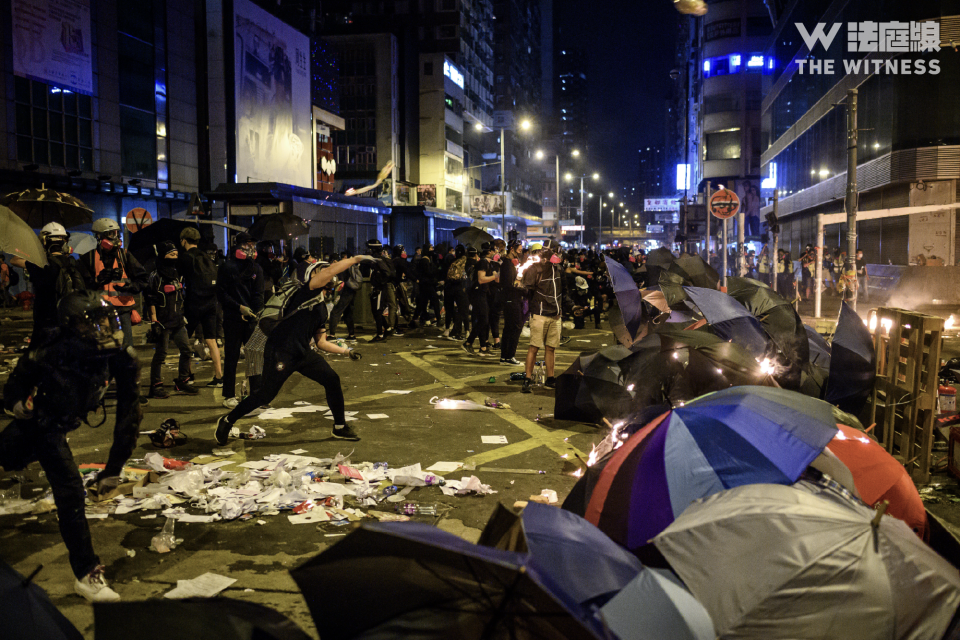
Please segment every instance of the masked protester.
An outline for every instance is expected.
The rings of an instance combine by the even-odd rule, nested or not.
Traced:
[[[279,319],[269,333],[264,350],[263,383],[257,391],[239,403],[230,413],[219,420],[215,432],[215,439],[221,446],[227,443],[231,430],[236,422],[258,407],[268,405],[277,395],[286,381],[295,371],[323,386],[326,394],[326,399],[334,418],[333,437],[347,440],[360,440],[355,431],[346,424],[344,398],[339,377],[326,361],[311,348],[312,341],[318,350],[341,355],[349,355],[352,360],[359,360],[361,356],[357,351],[328,342],[326,336],[327,308],[323,298],[335,276],[360,263],[373,264],[377,259],[372,256],[358,256],[332,264],[318,263],[311,266],[306,273],[307,283],[299,288],[289,299],[279,314]]]
[[[205,344],[213,363],[214,377],[206,386],[210,388],[222,387],[222,364],[219,347],[217,343],[219,306],[216,295],[217,268],[215,262],[198,245],[200,241],[200,233],[196,228],[188,227],[181,232],[177,263],[177,272],[183,280],[184,290],[184,316],[186,323],[186,332],[188,339],[194,335]],[[197,354],[202,360],[205,356],[201,348]]]
[[[304,283],[306,270],[312,264],[316,263],[317,259],[304,247],[298,247],[293,254],[293,268],[299,282]]]
[[[495,272],[490,265],[489,259],[492,255],[492,250],[485,242],[480,252],[471,246],[467,252],[468,259],[467,280],[466,286],[472,310],[472,325],[470,333],[461,347],[464,351],[472,355],[476,354],[482,357],[488,357],[492,355],[489,345],[489,287],[499,279],[499,272]],[[474,352],[473,341],[479,338],[480,350]],[[475,258],[476,262],[470,259]]]
[[[236,237],[229,256],[219,268],[216,285],[218,298],[224,314],[223,322],[225,358],[223,377],[223,406],[232,409],[240,402],[236,397],[236,371],[239,360],[241,346],[251,337],[257,321],[257,315],[263,307],[264,297],[264,276],[261,267],[255,263],[255,240],[248,233],[240,232]]]
[[[158,258],[156,271],[151,274],[145,294],[145,301],[155,342],[155,352],[151,364],[149,397],[163,399],[170,397],[163,386],[162,367],[165,360],[169,344],[172,340],[179,350],[178,377],[174,379],[174,387],[176,391],[190,395],[196,395],[200,392],[190,382],[192,375],[190,369],[192,351],[189,344],[184,316],[184,283],[177,270],[178,252],[173,243],[165,242],[157,247]]]
[[[518,241],[512,241],[505,256],[501,260],[499,287],[501,292],[503,320],[503,328],[501,344],[500,365],[517,365],[521,364],[515,357],[523,326],[522,295],[522,290],[516,286],[517,271],[520,261],[522,246]]]
[[[533,367],[536,361],[539,349],[545,349],[546,386],[553,389],[556,385],[555,372],[555,350],[559,346],[561,337],[562,261],[556,241],[545,240],[540,256],[540,261],[530,266],[523,274],[522,284],[530,297],[530,325],[531,335],[525,365],[526,377],[523,384],[522,393],[531,393]]]
[[[363,276],[359,266],[355,264],[349,267],[341,279],[342,283],[337,300],[330,313],[330,318],[328,324],[328,339],[337,339],[336,330],[342,316],[346,325],[348,334],[346,340],[356,342],[354,312],[354,303],[363,281]],[[345,251],[340,258],[348,260],[351,256]]]
[[[73,291],[82,291],[86,289],[85,283],[77,262],[69,255],[68,236],[64,227],[58,223],[52,222],[41,228],[40,239],[46,253],[48,264],[42,267],[18,257],[11,258],[10,264],[25,270],[32,284],[34,296],[33,313],[33,331],[29,345],[31,349],[42,346],[48,338],[58,333],[57,302]]]
[[[467,260],[465,247],[459,243],[452,253],[448,255],[444,262],[448,265],[444,271],[444,285],[445,329],[441,336],[449,340],[460,342],[464,340],[465,333],[469,333],[470,321],[470,303],[465,289],[466,281],[466,266]]]
[[[57,305],[61,330],[48,343],[30,351],[19,360],[4,388],[4,409],[15,419],[0,431],[0,464],[6,471],[21,470],[34,461],[39,463],[50,483],[57,509],[60,532],[68,551],[70,564],[76,579],[74,586],[77,593],[90,601],[99,602],[120,600],[118,594],[108,587],[103,577],[103,567],[94,551],[85,513],[84,484],[67,441],[68,434],[80,427],[90,413],[102,408],[104,395],[112,379],[117,383],[117,405],[113,441],[105,468],[95,477],[94,486],[101,495],[117,486],[120,474],[136,444],[142,415],[138,399],[139,369],[133,348],[121,348],[122,330],[115,308],[94,292],[69,293]]]
[[[372,341],[377,342],[385,340],[387,336],[388,321],[384,317],[384,311],[389,311],[388,296],[386,292],[388,286],[395,277],[394,267],[392,261],[384,257],[383,245],[379,240],[374,238],[367,241],[368,254],[375,260],[363,261],[361,272],[365,277],[369,277],[371,286],[371,305],[376,327],[376,334]]]
[[[413,319],[410,324],[411,328],[417,327],[418,323],[428,327],[431,323],[428,319],[427,307],[430,306],[434,312],[435,320],[438,326],[441,320],[441,307],[437,290],[438,282],[438,271],[434,253],[434,246],[429,244],[422,247],[420,255],[413,263],[418,285],[418,291],[417,304]]]
[[[501,350],[500,335],[500,321],[502,312],[503,300],[499,277],[496,283],[489,285],[488,290],[489,321],[492,340],[491,348],[496,351]],[[501,267],[501,261],[506,252],[506,243],[501,239],[496,239],[491,244],[491,254],[488,258],[490,268],[493,273],[499,274]]]
[[[415,280],[415,276],[411,264],[408,260],[408,255],[403,245],[396,245],[392,252],[392,261],[395,271],[394,286],[397,305],[396,321],[394,325],[394,335],[402,336],[403,332],[401,328],[401,316],[405,317],[408,324],[413,317],[414,310],[407,291]]]
[[[115,307],[123,327],[124,347],[132,346],[132,327],[134,320],[136,297],[147,285],[148,274],[136,259],[122,248],[122,237],[117,222],[109,218],[98,218],[91,227],[98,242],[97,247],[79,258],[79,267],[88,290],[99,291],[104,300]]]

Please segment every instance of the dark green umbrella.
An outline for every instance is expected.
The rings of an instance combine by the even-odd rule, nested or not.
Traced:
[[[728,282],[728,294],[739,302],[759,320],[762,327],[774,342],[786,362],[797,370],[810,359],[810,350],[807,332],[800,317],[792,305],[766,285],[756,280],[745,278],[729,277]]]
[[[657,266],[666,269],[676,261],[676,256],[663,246],[650,252],[646,256],[646,266]]]

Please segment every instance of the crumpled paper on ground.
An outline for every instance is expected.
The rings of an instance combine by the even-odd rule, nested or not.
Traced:
[[[447,480],[445,485],[439,487],[444,495],[465,495],[469,493],[476,493],[481,495],[498,493],[491,489],[490,485],[482,484],[476,476],[464,477],[459,481],[451,480]]]
[[[250,427],[247,435],[247,439],[255,440],[262,439],[266,437],[266,431],[262,428],[257,425],[254,425]]]
[[[200,469],[192,469],[170,473],[161,480],[161,484],[170,488],[177,492],[193,497],[197,495],[204,485],[204,472]]]

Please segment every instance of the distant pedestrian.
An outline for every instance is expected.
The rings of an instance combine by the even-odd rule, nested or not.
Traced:
[[[510,244],[506,254],[501,261],[500,278],[498,284],[501,291],[503,316],[503,327],[501,343],[500,364],[514,366],[522,364],[515,358],[523,326],[523,290],[517,287],[517,269],[519,265],[522,246],[519,241],[514,240]]]
[[[183,310],[184,300],[184,287],[183,282],[177,271],[178,250],[171,242],[163,242],[157,248],[157,268],[151,275],[144,296],[149,318],[154,325],[155,351],[151,365],[149,398],[166,399],[169,395],[163,386],[162,368],[166,357],[169,342],[172,340],[179,350],[178,376],[173,381],[175,390],[188,395],[196,395],[200,392],[190,383],[192,351],[189,344]]]
[[[347,340],[356,341],[354,313],[354,305],[357,293],[362,285],[363,278],[360,268],[356,263],[348,267],[341,279],[343,284],[336,302],[331,310],[328,329],[328,339],[336,339],[337,329],[341,316],[344,320],[347,328]],[[350,259],[349,252],[344,252],[342,259]]]
[[[199,248],[200,232],[191,226],[183,230],[180,235],[180,243],[181,249],[178,253],[177,270],[184,283],[184,313],[187,337],[195,336],[202,339],[210,355],[214,370],[214,377],[206,386],[212,388],[223,387],[223,371],[220,350],[217,342],[219,305],[216,286],[218,270],[213,260]]]
[[[264,278],[262,269],[253,259],[256,249],[255,239],[245,232],[240,232],[235,238],[231,254],[218,270],[217,281],[217,295],[224,312],[223,322],[225,357],[223,376],[223,406],[232,409],[240,402],[236,397],[236,372],[242,345],[249,340],[256,325],[257,315],[264,306]]]

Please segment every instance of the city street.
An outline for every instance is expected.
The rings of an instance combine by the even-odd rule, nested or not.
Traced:
[[[340,452],[356,463],[385,461],[393,468],[420,462],[426,468],[438,461],[462,462],[477,469],[447,473],[448,478],[474,475],[498,493],[484,496],[445,496],[435,487],[416,488],[406,501],[438,506],[438,517],[413,516],[474,541],[498,501],[510,505],[547,489],[555,490],[562,500],[574,483],[572,458],[585,453],[604,434],[594,426],[553,420],[554,391],[541,388],[526,396],[508,375],[518,369],[464,354],[455,342],[441,340],[436,329],[428,328],[377,344],[358,343],[364,358],[358,362],[331,356],[331,363],[341,376],[348,410],[358,412],[354,425],[363,439],[359,442],[336,441],[329,435],[332,422],[316,412],[278,420],[247,419],[239,425],[244,432],[254,423],[266,430],[266,439],[230,441],[237,464],[304,448],[303,455],[329,459]],[[248,520],[176,524],[175,536],[184,540],[172,553],[160,555],[148,548],[166,520],[158,511],[138,512],[90,520],[94,545],[106,567],[106,576],[124,600],[160,597],[182,581],[211,571],[237,580],[223,595],[264,603],[291,617],[302,628],[316,634],[302,597],[286,571],[340,539],[350,526],[290,524],[287,512]],[[54,514],[0,516],[0,541],[4,559],[25,575],[44,564],[35,581],[49,593],[54,603],[88,637],[92,637],[93,607],[73,592],[73,580]],[[189,440],[185,445],[160,451],[164,456],[187,460],[213,451],[213,423],[226,412],[220,405],[221,393],[201,386],[212,377],[209,361],[195,367],[201,395],[193,397],[173,393],[168,400],[151,400],[144,409],[143,432],[155,428],[166,418],[177,418]],[[112,420],[97,430],[84,426],[71,434],[70,445],[79,464],[105,462],[112,435]],[[562,372],[580,352],[615,342],[608,331],[572,331],[573,340],[558,351],[557,372]],[[285,409],[300,401],[324,405],[322,388],[296,374],[271,406]],[[511,408],[486,411],[435,410],[428,401],[433,397],[482,401],[489,397],[509,404]],[[0,342],[6,346],[21,344],[30,324],[30,314],[15,310],[0,328]],[[48,487],[35,463],[24,475],[23,498],[32,498]],[[144,434],[128,466],[145,468],[142,458],[155,449]],[[481,435],[504,435],[508,444],[482,444]],[[148,367],[152,346],[139,346],[141,363]],[[170,355],[165,373],[169,387],[177,357]],[[387,414],[383,419],[368,419],[367,414]],[[408,394],[383,393],[389,390],[409,390]],[[3,355],[0,362],[16,356]]]

